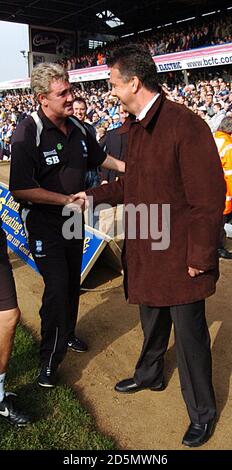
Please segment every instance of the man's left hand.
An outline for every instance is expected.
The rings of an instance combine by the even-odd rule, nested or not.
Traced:
[[[190,276],[191,277],[195,277],[199,275],[200,274],[204,273],[204,271],[202,270],[200,270],[196,268],[188,267],[188,273]]]

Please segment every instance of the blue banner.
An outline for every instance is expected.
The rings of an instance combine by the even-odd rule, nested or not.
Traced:
[[[14,201],[14,199],[9,190],[0,183],[0,214],[2,221],[2,226],[6,233],[8,247],[37,272],[38,272],[34,261],[29,249],[25,231],[19,213],[19,204]],[[81,273],[81,283],[84,280],[97,258],[99,256],[106,244],[106,237],[90,227],[85,226],[85,235]]]
[[[14,201],[14,199],[9,190],[0,185],[0,214],[2,221],[2,228],[6,231],[7,243],[10,249],[35,270],[37,271],[37,269],[29,249],[23,225],[18,211],[20,205]]]

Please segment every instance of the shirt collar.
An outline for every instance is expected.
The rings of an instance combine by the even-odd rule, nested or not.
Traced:
[[[49,119],[45,114],[42,109],[42,107],[39,107],[38,112],[37,110],[38,115],[41,119],[43,122],[43,124],[47,129],[52,128],[56,128],[56,127]]]
[[[140,121],[145,118],[145,117],[152,106],[156,101],[159,98],[160,94],[161,93],[157,93],[147,104],[142,110],[136,118],[136,119]]]
[[[156,119],[162,107],[166,100],[166,96],[164,92],[162,90],[159,94],[159,95],[148,111],[144,119],[139,122],[136,120],[134,115],[129,115],[126,120],[124,124],[118,129],[118,134],[122,134],[127,133],[130,129],[130,127],[134,125],[138,125],[138,124],[145,128],[147,128],[152,120]]]
[[[46,116],[41,107],[39,107],[38,114],[38,115],[41,119],[43,122],[44,127],[45,127],[48,129],[58,129],[56,125]],[[67,117],[68,128],[71,130],[72,130],[72,128],[76,127],[74,123]]]

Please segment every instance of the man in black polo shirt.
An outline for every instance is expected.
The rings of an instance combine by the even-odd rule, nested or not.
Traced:
[[[15,197],[21,202],[21,212],[28,234],[29,246],[39,271],[43,277],[45,287],[40,314],[42,323],[41,330],[42,341],[40,349],[41,369],[38,379],[39,385],[52,388],[55,384],[55,373],[66,352],[68,346],[77,351],[82,352],[88,349],[84,342],[75,337],[74,331],[76,323],[79,299],[81,265],[83,248],[83,238],[75,238],[68,239],[61,233],[65,219],[62,215],[63,207],[70,203],[77,204],[75,193],[84,189],[85,174],[87,170],[100,165],[124,172],[124,164],[105,153],[99,146],[96,141],[77,119],[73,118],[73,96],[67,73],[59,65],[43,63],[32,69],[31,86],[40,105],[38,112],[22,121],[17,128],[12,145],[12,159],[10,181],[10,189]],[[81,216],[80,225],[83,229],[83,220]]]

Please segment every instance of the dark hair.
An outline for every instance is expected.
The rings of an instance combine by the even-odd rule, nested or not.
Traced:
[[[76,97],[73,102],[74,105],[75,102],[79,103],[83,103],[84,104],[86,109],[87,109],[87,105],[85,99],[81,97]]]
[[[107,59],[107,65],[110,67],[117,66],[125,82],[130,80],[131,76],[137,76],[142,83],[144,87],[151,91],[160,91],[160,87],[159,83],[157,79],[157,73],[155,64],[148,49],[142,48],[141,46],[134,44],[130,44],[127,46],[118,48],[111,52]]]

